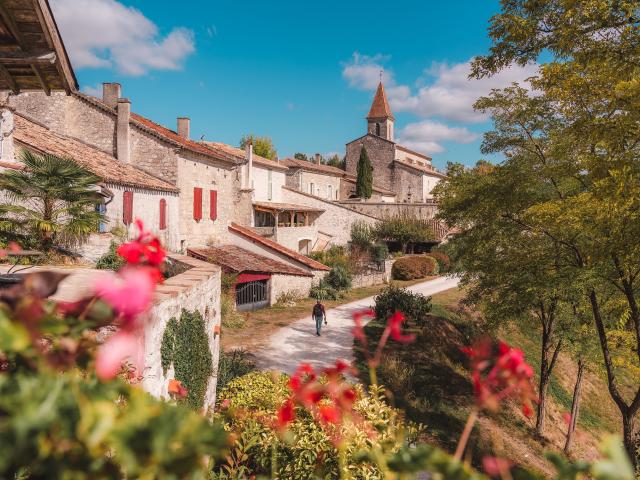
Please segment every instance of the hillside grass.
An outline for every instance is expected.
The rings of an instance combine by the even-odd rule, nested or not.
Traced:
[[[472,343],[473,339],[487,333],[479,314],[460,305],[465,292],[457,288],[432,296],[433,307],[424,329],[410,328],[417,336],[416,342],[410,345],[402,345],[392,342],[386,347],[385,359],[378,372],[379,382],[388,387],[390,399],[396,406],[405,408],[408,419],[426,424],[428,433],[427,440],[453,452],[473,402],[473,394],[466,359],[458,347]],[[535,418],[526,418],[516,404],[508,404],[495,414],[483,413],[474,431],[471,442],[474,463],[478,464],[482,456],[487,453],[508,457],[521,464],[545,474],[553,472],[551,465],[542,457],[545,451],[561,451],[564,445],[566,426],[563,420],[563,413],[570,411],[577,368],[575,361],[569,355],[561,354],[550,384],[545,438],[536,438],[534,434]],[[597,364],[588,369],[584,378],[581,410],[572,458],[595,459],[599,442],[606,433],[619,432],[620,424],[616,409],[609,397],[602,373]],[[523,350],[534,370],[539,371],[540,337],[538,325],[533,321],[525,325],[512,325],[499,331],[497,335],[506,342]],[[384,325],[374,320],[365,328],[370,344],[376,344]],[[363,357],[356,345],[356,357],[362,381],[368,382],[368,373],[363,363]]]

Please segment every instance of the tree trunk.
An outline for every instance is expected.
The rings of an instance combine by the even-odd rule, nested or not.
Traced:
[[[628,454],[635,471],[638,472],[636,435],[635,428],[635,413],[626,412],[622,414],[623,420],[623,434],[624,446]]]
[[[542,336],[540,374],[539,389],[538,387],[539,397],[539,401],[537,409],[537,416],[535,430],[536,436],[543,437],[546,418],[546,405],[548,386],[554,367],[562,345],[562,339],[559,340],[550,358],[549,355],[553,347],[552,345],[555,319],[554,312],[555,307],[551,307],[550,312],[545,311],[544,305],[540,305],[540,318],[542,325]]]
[[[578,421],[581,397],[582,382],[585,365],[584,361],[581,357],[578,362],[578,368],[577,377],[574,389],[573,396],[571,414],[564,449],[565,454],[569,454],[573,441],[573,435]]]

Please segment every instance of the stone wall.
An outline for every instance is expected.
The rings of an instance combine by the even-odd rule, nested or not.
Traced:
[[[162,368],[160,350],[167,322],[174,317],[179,319],[182,309],[199,312],[204,318],[213,360],[213,373],[209,380],[205,400],[205,408],[213,409],[215,403],[217,375],[220,349],[220,334],[215,332],[215,327],[221,325],[220,308],[220,293],[221,271],[218,266],[182,255],[171,255],[178,261],[189,265],[193,268],[183,273],[168,279],[158,287],[155,300],[145,330],[145,353],[143,379],[142,385],[145,390],[157,397],[168,398],[168,382],[173,376],[173,368],[169,369],[165,377]]]
[[[382,138],[372,135],[367,135],[346,145],[346,172],[357,176],[357,165],[359,160],[361,148],[364,145],[373,168],[373,173],[374,183],[378,186],[389,190],[393,190],[393,163],[395,152],[395,144]]]
[[[384,283],[386,278],[385,272],[372,272],[370,273],[354,275],[352,279],[352,288],[360,288],[369,286],[378,285]]]
[[[11,163],[15,161],[14,159],[15,155],[13,137],[14,122],[13,113],[10,109],[5,108],[0,110],[0,161],[9,162]]]
[[[402,164],[395,162],[393,170],[393,182],[395,186],[394,190],[397,195],[396,200],[399,203],[409,203],[422,202],[424,197],[423,192],[423,186],[422,175],[414,170],[403,166]]]
[[[310,277],[288,275],[274,274],[271,276],[270,289],[270,305],[275,304],[279,295],[283,293],[293,292],[296,293],[299,298],[307,298],[314,279]]]
[[[405,213],[413,215],[420,218],[429,219],[433,218],[437,212],[437,205],[433,202],[405,204],[399,203],[375,202],[361,202],[356,199],[351,201],[342,201],[338,203],[342,206],[365,215],[370,215],[380,219]]]
[[[74,249],[74,252],[85,260],[94,264],[105,254],[108,252],[111,242],[114,241],[118,242],[118,239],[113,234],[106,232],[108,233],[95,233],[90,235],[86,243],[78,246]]]
[[[314,245],[317,239],[317,225],[312,226],[292,227],[278,227],[276,230],[276,236],[274,240],[286,247],[292,250],[306,254],[311,252]],[[301,252],[300,248],[300,240],[310,240],[309,252]]]
[[[285,202],[309,206],[326,210],[315,220],[315,225],[319,231],[332,236],[331,243],[338,245],[343,245],[349,242],[352,224],[357,221],[362,221],[368,224],[373,224],[377,221],[369,214],[356,213],[352,210],[345,207],[340,203],[327,201],[286,187],[283,190],[283,197]]]

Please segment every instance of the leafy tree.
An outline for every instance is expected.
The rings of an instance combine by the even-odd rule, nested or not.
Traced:
[[[373,169],[366,150],[363,144],[361,151],[357,167],[356,193],[357,197],[365,199],[371,198],[373,181]]]
[[[252,144],[254,153],[265,158],[273,160],[277,159],[277,151],[271,138],[266,136],[262,137],[256,136],[252,134],[248,134],[243,136],[240,141],[240,148],[244,149],[250,143]]]
[[[0,227],[7,228],[12,235],[17,236],[47,252],[56,247],[64,247],[76,245],[83,242],[91,232],[98,231],[102,215],[96,211],[96,206],[100,201],[94,187],[101,179],[70,159],[47,154],[41,155],[25,150],[21,154],[20,159],[24,166],[24,170],[7,170],[0,175],[0,189],[4,190],[8,202],[0,206],[4,221],[0,223]]]
[[[350,237],[350,241],[352,245],[357,247],[366,249],[370,248],[375,238],[375,232],[373,227],[364,221],[358,220],[353,222],[351,226]]]
[[[435,235],[429,221],[421,218],[416,217],[407,212],[404,212],[397,215],[388,217],[378,222],[375,227],[375,235],[378,240],[389,242],[400,242],[403,253],[413,252],[413,249],[416,243],[434,241]]]
[[[620,388],[621,369],[612,337],[621,333],[628,339],[634,368],[640,366],[640,271],[637,260],[640,254],[640,223],[638,215],[640,208],[640,146],[637,140],[640,121],[640,85],[637,81],[640,61],[640,24],[637,1],[588,0],[584,2],[562,0],[502,1],[502,12],[493,17],[489,32],[494,42],[488,55],[474,60],[472,74],[477,77],[490,76],[515,63],[522,65],[538,59],[543,51],[551,55],[552,61],[542,66],[537,77],[530,82],[536,91],[527,102],[543,102],[549,113],[538,137],[529,138],[527,126],[531,111],[526,108],[521,118],[512,118],[504,132],[515,134],[484,137],[493,152],[502,152],[507,157],[504,164],[510,166],[525,158],[529,161],[528,176],[554,193],[511,212],[507,219],[521,227],[524,235],[541,236],[558,245],[558,261],[577,285],[589,309],[607,375],[609,393],[621,414],[625,449],[636,463],[636,417],[640,407],[640,384],[636,383],[631,393]],[[526,193],[531,187],[530,183],[511,177],[513,187]],[[523,96],[522,92],[505,92],[505,94]]]
[[[303,153],[298,152],[294,154],[294,158],[298,160],[308,161],[308,157],[307,155]]]
[[[346,166],[346,160],[343,156],[342,160],[337,154],[335,154],[329,158],[326,162],[327,165],[332,167],[339,168],[344,170]]]

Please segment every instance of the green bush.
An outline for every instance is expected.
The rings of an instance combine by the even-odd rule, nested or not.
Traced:
[[[439,273],[445,273],[449,271],[451,264],[449,256],[443,253],[438,251],[434,251],[427,254],[427,256],[433,258],[437,261],[439,268]]]
[[[338,265],[347,267],[349,260],[349,256],[344,246],[333,245],[325,251],[313,252],[307,256],[330,267],[333,267]]]
[[[318,300],[338,300],[343,297],[343,293],[330,286],[323,280],[318,284],[311,287],[309,297]]]
[[[161,345],[161,361],[165,376],[169,367],[173,364],[176,379],[180,381],[188,391],[188,395],[183,401],[193,408],[198,409],[203,407],[209,379],[213,371],[213,364],[205,322],[198,310],[191,312],[183,309],[179,321],[174,318],[170,319],[165,329]]]
[[[112,241],[107,252],[103,256],[99,258],[96,264],[95,268],[100,269],[110,270],[117,271],[125,264],[125,260],[119,255],[118,255],[116,251],[119,245],[116,242]]]
[[[390,285],[374,298],[376,318],[384,321],[397,311],[402,312],[405,316],[407,322],[412,322],[420,326],[424,324],[427,315],[431,310],[431,298],[418,293],[415,293],[405,288],[400,288],[394,285]]]
[[[379,264],[386,260],[389,254],[389,250],[387,244],[376,244],[371,247],[371,252],[373,261]]]
[[[406,256],[396,260],[392,268],[392,278],[398,280],[411,280],[423,278],[427,276],[438,274],[438,262],[433,258],[425,256]]]
[[[353,223],[351,227],[350,237],[350,241],[352,245],[362,248],[369,248],[374,240],[375,238],[375,231],[370,225],[363,221],[358,220]]]
[[[326,276],[323,280],[328,286],[336,290],[347,290],[351,288],[352,282],[352,278],[349,272],[346,267],[339,265],[335,265],[331,270]]]
[[[219,359],[217,377],[217,390],[219,391],[224,388],[233,380],[238,377],[248,374],[256,369],[255,363],[251,360],[249,352],[243,349],[234,349],[229,352],[221,351]]]
[[[245,323],[245,319],[244,315],[236,310],[234,294],[228,293],[222,293],[220,299],[221,321],[222,326],[226,328],[239,328],[243,327]]]
[[[226,415],[218,409],[214,417],[224,421],[228,430],[236,439],[226,464],[216,466],[213,478],[249,478],[253,476],[262,476],[284,480],[298,480],[339,478],[339,454],[322,426],[307,412],[297,407],[297,417],[290,426],[289,438],[282,440],[274,429],[274,419],[278,408],[285,402],[289,392],[287,387],[288,377],[267,372],[254,372],[234,380],[218,394],[218,403],[225,402],[231,412],[245,412],[245,414]],[[363,422],[347,422],[341,430],[346,455],[345,462],[352,479],[381,478],[381,474],[373,462],[363,457],[362,451],[377,448],[390,453],[402,446],[397,434],[399,423],[403,423],[400,412],[385,403],[381,389],[371,388],[368,396],[360,385],[355,385],[357,399],[354,406],[355,412],[362,417]],[[408,444],[415,443],[418,431],[415,425],[406,425]]]

